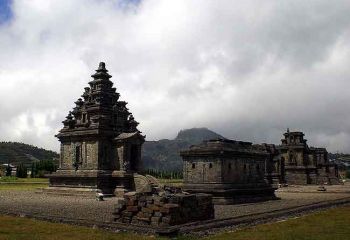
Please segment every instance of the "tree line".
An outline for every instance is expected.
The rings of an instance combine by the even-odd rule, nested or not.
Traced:
[[[162,170],[150,169],[146,169],[143,174],[145,174],[153,176],[157,178],[164,179],[181,179],[183,178],[183,174],[182,171],[170,171]]]
[[[57,167],[54,162],[53,160],[39,160],[41,161],[34,162],[31,164],[30,171],[31,169],[30,176],[31,178],[44,177],[44,175],[56,171]],[[16,171],[16,177],[21,178],[27,178],[28,176],[28,167],[22,163],[21,163],[17,166]],[[12,174],[12,169],[10,165],[9,164],[6,168],[5,173],[6,176],[11,176]]]

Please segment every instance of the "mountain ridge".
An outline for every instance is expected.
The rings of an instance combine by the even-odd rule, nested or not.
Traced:
[[[0,142],[0,164],[5,164],[10,163],[16,165],[22,163],[27,166],[30,166],[34,162],[42,160],[48,160],[57,159],[59,156],[59,154],[53,151],[41,148],[31,145],[23,143],[15,142]]]
[[[224,137],[217,133],[207,128],[201,127],[203,128],[193,128],[180,130],[175,138],[171,140],[169,139],[163,139],[156,141],[146,141],[143,146],[142,154],[142,158],[144,165],[145,169],[153,169],[165,171],[182,171],[182,160],[179,154],[180,151],[188,148],[192,145],[198,144],[205,140],[215,139],[218,138],[224,139]]]

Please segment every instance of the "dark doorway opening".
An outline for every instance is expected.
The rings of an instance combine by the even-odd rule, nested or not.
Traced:
[[[138,158],[138,145],[131,145],[130,156],[130,170],[133,171],[137,171],[138,163],[139,159]]]

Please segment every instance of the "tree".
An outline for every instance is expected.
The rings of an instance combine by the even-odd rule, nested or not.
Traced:
[[[44,177],[46,173],[51,173],[55,171],[56,171],[56,165],[55,165],[53,160],[40,160],[40,161],[32,163],[31,170],[31,176],[32,178],[39,177]]]
[[[11,166],[8,164],[6,168],[6,176],[11,176],[12,170]]]
[[[349,168],[346,172],[346,178],[350,179],[350,170]]]
[[[22,162],[17,168],[16,172],[16,176],[19,178],[27,178],[27,167],[24,166]]]

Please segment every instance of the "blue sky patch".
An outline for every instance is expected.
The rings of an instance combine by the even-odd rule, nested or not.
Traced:
[[[1,24],[10,20],[12,17],[13,16],[11,7],[12,3],[13,0],[0,0],[0,24]]]

